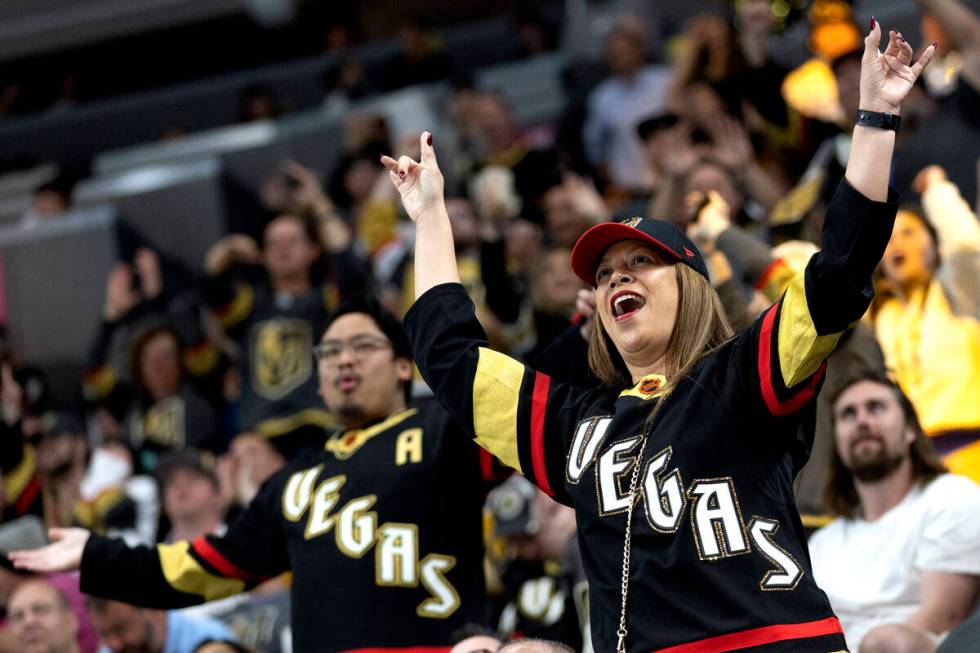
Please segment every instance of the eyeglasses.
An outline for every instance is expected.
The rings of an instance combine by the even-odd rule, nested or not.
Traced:
[[[390,341],[381,337],[369,335],[358,335],[346,341],[338,340],[330,340],[324,341],[314,347],[313,352],[315,357],[318,361],[333,365],[338,363],[344,350],[349,349],[353,357],[357,360],[361,360],[376,352],[392,347]]]

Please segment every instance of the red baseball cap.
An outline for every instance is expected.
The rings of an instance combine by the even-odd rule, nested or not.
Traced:
[[[636,240],[649,244],[667,256],[670,260],[686,264],[708,279],[708,271],[701,253],[692,241],[674,224],[661,220],[638,217],[632,217],[617,221],[602,223],[591,228],[580,237],[574,246],[571,256],[571,268],[577,276],[592,287],[596,286],[595,271],[601,256],[609,246],[623,240]]]

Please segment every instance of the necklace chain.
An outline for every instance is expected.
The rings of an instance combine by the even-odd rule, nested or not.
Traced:
[[[627,621],[627,604],[630,569],[631,539],[632,521],[634,510],[637,487],[644,454],[647,442],[649,441],[648,432],[644,432],[641,446],[631,477],[628,501],[629,502],[623,548],[622,561],[621,592],[621,607],[619,627],[617,631],[617,653],[626,653]]]

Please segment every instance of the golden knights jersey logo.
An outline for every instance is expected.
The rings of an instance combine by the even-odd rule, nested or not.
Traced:
[[[265,398],[273,400],[281,399],[301,385],[309,378],[312,371],[312,327],[307,321],[295,319],[277,318],[258,323],[252,330],[250,352],[252,368],[252,386],[256,393]]]
[[[132,424],[131,441],[136,448],[146,444],[152,444],[162,448],[173,449],[184,447],[186,442],[185,423],[185,406],[184,401],[179,395],[156,402],[143,416],[134,418]]]

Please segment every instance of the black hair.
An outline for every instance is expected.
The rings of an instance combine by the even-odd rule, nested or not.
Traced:
[[[410,361],[414,360],[409,342],[401,322],[397,317],[381,305],[377,298],[372,295],[366,293],[344,299],[329,316],[324,329],[324,334],[340,316],[352,313],[360,313],[369,316],[389,340],[396,358],[404,358]],[[406,404],[411,398],[412,384],[411,379],[404,386]]]

